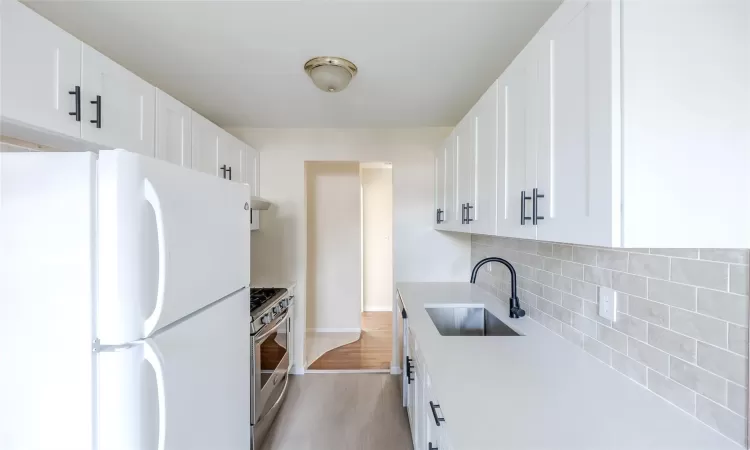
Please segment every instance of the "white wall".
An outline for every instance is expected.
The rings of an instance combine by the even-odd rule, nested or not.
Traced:
[[[469,234],[444,233],[433,230],[434,204],[434,150],[450,132],[450,128],[438,128],[365,130],[355,129],[268,129],[234,128],[230,132],[260,151],[260,195],[276,203],[272,210],[262,212],[261,230],[253,232],[253,279],[286,279],[298,282],[295,313],[294,362],[297,374],[302,366],[306,310],[306,221],[304,161],[361,161],[368,162],[389,161],[393,163],[393,259],[394,281],[466,281],[470,259]],[[398,351],[394,344],[394,355]]]
[[[393,304],[392,285],[393,287],[392,244],[392,170],[388,168],[373,168],[363,167],[360,172],[362,189],[362,243],[363,253],[362,257],[363,271],[363,311],[391,311]]]
[[[353,331],[360,328],[361,314],[361,265],[360,178],[358,162],[307,162],[306,167],[307,189],[306,193],[307,205],[307,329],[321,331]]]

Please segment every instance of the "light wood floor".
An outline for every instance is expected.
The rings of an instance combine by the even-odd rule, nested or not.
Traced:
[[[291,376],[286,399],[267,436],[261,450],[413,450],[406,411],[401,405],[400,377],[384,374],[308,374],[301,376]]]
[[[317,370],[383,370],[390,369],[392,346],[392,312],[363,312],[361,325],[362,331],[359,340],[328,351],[310,365],[308,369]]]

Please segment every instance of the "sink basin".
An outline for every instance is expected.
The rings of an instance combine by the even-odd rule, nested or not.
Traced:
[[[440,334],[444,336],[518,336],[520,335],[482,306],[463,306],[459,307],[449,306],[434,306],[425,308],[427,312]]]

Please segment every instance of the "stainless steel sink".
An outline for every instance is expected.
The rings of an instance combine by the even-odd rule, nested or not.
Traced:
[[[520,336],[520,335],[482,306],[474,306],[456,307],[449,306],[443,307],[439,306],[425,307],[427,312],[440,334],[444,336]]]

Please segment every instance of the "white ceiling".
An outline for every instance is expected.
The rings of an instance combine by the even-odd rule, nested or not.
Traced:
[[[31,7],[90,45],[220,125],[262,127],[358,127],[365,128],[441,126],[454,126],[543,24],[562,0],[522,0],[414,2],[373,1],[203,1],[28,1]],[[321,55],[342,56],[358,65],[359,73],[345,92],[332,94],[317,90],[302,69],[308,58]]]

